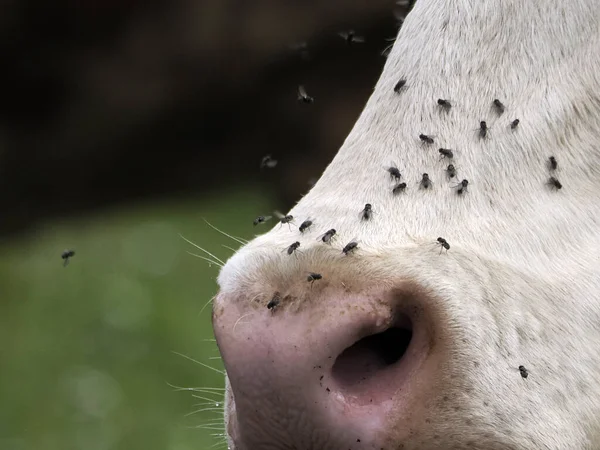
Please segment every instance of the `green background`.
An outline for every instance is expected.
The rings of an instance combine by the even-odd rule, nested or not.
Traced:
[[[233,253],[221,245],[238,248],[239,244],[211,229],[203,218],[227,233],[247,239],[271,227],[256,229],[252,224],[254,217],[272,210],[266,195],[246,188],[242,191],[221,192],[215,196],[140,204],[97,212],[93,215],[49,223],[0,245],[0,450],[142,449],[153,450],[224,449],[221,402],[223,385],[222,366],[214,340],[210,320],[210,304],[202,309],[215,293],[218,268],[188,254],[199,252],[180,237],[179,233],[225,260]],[[68,247],[77,253],[64,268],[60,255]],[[202,391],[178,390],[172,386],[206,388]]]

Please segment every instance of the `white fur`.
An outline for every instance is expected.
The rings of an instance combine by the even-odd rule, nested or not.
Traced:
[[[300,238],[302,255],[292,259],[282,252],[299,234],[279,225],[248,244],[229,260],[218,277],[221,290],[214,307],[228,307],[224,300],[246,299],[276,286],[283,287],[309,267],[328,266],[342,278],[393,284],[394,280],[407,275],[441,294],[450,323],[465,340],[455,358],[461,378],[455,388],[461,415],[440,408],[430,426],[410,445],[426,449],[435,433],[447,437],[439,448],[477,448],[478,426],[500,439],[497,448],[600,449],[600,5],[595,0],[419,0],[406,19],[374,91],[356,125],[314,188],[290,211],[299,223],[307,217],[315,218],[311,232]],[[458,196],[445,177],[446,160],[440,162],[437,148],[453,148],[459,178],[470,182],[467,194]],[[408,185],[406,192],[392,196],[393,185],[383,167],[395,161]],[[545,184],[550,174],[545,161],[553,154],[560,163],[556,175],[564,187],[557,192]],[[340,256],[342,246],[355,236],[361,241],[350,268]],[[315,239],[330,227],[338,229],[338,240],[330,249]],[[357,216],[366,203],[373,204],[374,220],[363,224]],[[476,130],[482,119],[491,127],[489,139],[479,140]],[[418,180],[427,171],[434,183],[431,190],[418,190]],[[434,242],[441,235],[452,245],[448,253],[440,255]],[[511,371],[522,363],[531,370],[526,383]],[[499,118],[491,107],[492,99],[500,98],[507,108]],[[425,146],[417,139],[420,133],[435,135],[435,145]],[[446,113],[436,105],[437,97],[450,99],[453,107]],[[408,81],[399,95],[392,88],[401,77]],[[520,127],[511,131],[509,122],[519,117]]]

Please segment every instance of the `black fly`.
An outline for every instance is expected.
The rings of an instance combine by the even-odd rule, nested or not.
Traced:
[[[288,224],[288,225],[293,222],[294,218],[293,215],[284,215],[277,211],[274,211],[275,215],[279,218],[280,224]]]
[[[296,241],[287,248],[287,253],[288,255],[292,255],[298,248],[300,246],[300,242]]]
[[[271,219],[273,217],[271,216],[258,216],[255,220],[254,218],[253,225],[255,226],[259,224],[263,223]]]
[[[347,30],[349,31],[337,33],[339,36],[343,38],[346,42],[347,44],[358,43],[364,43],[365,41],[364,37],[356,35],[354,30]]]
[[[499,99],[494,99],[493,102],[494,107],[498,115],[502,115],[504,113],[505,107]]]
[[[372,206],[370,203],[366,203],[368,204],[365,204],[364,209],[361,211],[360,216],[362,220],[370,220],[372,217],[373,212],[372,210]]]
[[[557,178],[553,177],[550,177],[547,184],[548,184],[552,187],[556,188],[558,190],[562,188],[562,185]]]
[[[404,192],[405,188],[406,190],[407,184],[404,182],[396,184],[392,190],[392,193],[395,195],[401,192]]]
[[[311,271],[307,277],[307,281],[311,283],[311,288],[314,281],[320,280],[322,279],[322,275],[318,273],[312,273]]]
[[[332,228],[319,237],[317,240],[321,240],[325,243],[331,243],[332,238],[335,236],[336,232],[336,230]]]
[[[552,171],[556,170],[558,166],[556,158],[554,156],[550,156],[552,157],[549,157],[549,166]]]
[[[428,174],[427,173],[423,173],[422,178],[419,183],[421,188],[427,189],[431,186],[432,182]]]
[[[314,102],[314,98],[308,95],[303,85],[298,86],[297,100],[303,102],[303,103],[307,103],[309,104]]]
[[[271,300],[268,302],[267,307],[269,310],[273,310],[279,305],[281,300],[281,296],[279,292],[276,292]]]
[[[450,248],[450,246],[448,242],[443,238],[438,236],[437,241],[440,245],[441,247],[440,252],[441,253],[445,248],[447,252]]]
[[[520,122],[520,120],[518,119],[514,119],[510,124],[510,128],[514,130],[515,129],[516,129]]]
[[[396,84],[394,87],[394,91],[395,93],[399,93],[405,86],[407,81],[406,79],[400,79]]]
[[[434,142],[434,141],[433,137],[424,134],[420,134],[419,137],[420,140],[425,143],[429,144],[433,144]]]
[[[266,167],[269,168],[275,168],[278,162],[277,160],[272,159],[271,155],[267,155],[262,158],[260,166],[261,170],[262,169]]]
[[[445,110],[448,111],[451,107],[452,106],[450,102],[448,100],[442,99],[438,99],[437,102],[437,104]]]
[[[521,376],[522,376],[523,379],[525,379],[527,378],[529,373],[527,369],[522,365],[521,364],[518,368]]]
[[[312,220],[308,219],[307,218],[299,227],[299,231],[302,233],[311,227],[313,223]]]
[[[66,250],[62,252],[61,257],[64,261],[63,266],[65,266],[69,263],[69,259],[75,255],[75,251],[73,250]]]
[[[481,120],[479,130],[479,135],[480,139],[485,139],[489,130],[489,127],[488,127],[486,122]]]
[[[449,164],[446,170],[446,172],[449,178],[454,178],[456,175],[456,170],[454,165],[453,164]]]
[[[457,191],[457,192],[459,195],[467,191],[467,189],[469,182],[467,179],[463,179],[460,183],[452,187],[454,188],[458,188]]]
[[[441,159],[446,158],[452,159],[453,158],[453,154],[452,150],[448,149],[441,148],[438,150],[441,156],[440,160]]]
[[[390,167],[386,167],[385,170],[389,173],[392,180],[392,181],[396,181],[400,180],[401,176],[401,174],[397,166],[393,163]]]
[[[353,240],[346,245],[345,245],[342,251],[345,255],[347,255],[355,250],[358,246],[358,242],[357,242],[354,240]]]

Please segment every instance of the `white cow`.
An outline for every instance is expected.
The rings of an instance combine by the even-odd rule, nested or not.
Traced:
[[[225,418],[231,450],[490,449],[600,449],[600,4],[594,0],[419,0],[405,21],[369,102],[341,149],[312,190],[290,211],[295,224],[279,224],[238,251],[221,270],[213,312],[214,330],[228,375]],[[407,187],[403,191],[385,170],[395,162]],[[370,221],[359,217],[366,202],[373,205]],[[338,231],[328,244],[318,238],[330,228]],[[453,150],[453,160],[440,159],[439,147]],[[309,217],[315,224],[302,234],[297,226]],[[345,255],[342,248],[354,239],[359,246]],[[467,178],[469,187],[459,195],[456,183]],[[430,175],[431,187],[421,185],[423,172]],[[290,255],[285,250],[297,240],[301,246]],[[447,165],[453,162],[457,175],[450,180]],[[308,281],[309,272],[321,273],[323,279]],[[420,133],[433,137],[433,145],[420,140]],[[487,122],[487,135],[481,137],[480,122]],[[495,98],[504,104],[503,114],[492,102]],[[438,98],[450,102],[449,110],[438,104]],[[552,176],[562,184],[562,190],[548,180]],[[400,79],[407,82],[397,92],[393,91]],[[553,169],[548,161],[553,155],[559,167]]]

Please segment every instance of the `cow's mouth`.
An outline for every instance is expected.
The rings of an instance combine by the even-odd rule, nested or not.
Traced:
[[[382,332],[370,335],[361,339],[343,351],[337,358],[332,369],[332,375],[341,388],[346,389],[356,388],[362,384],[368,384],[370,380],[378,379],[378,374],[385,372],[392,366],[400,364],[413,338],[412,322],[406,317],[402,317],[391,327]]]

